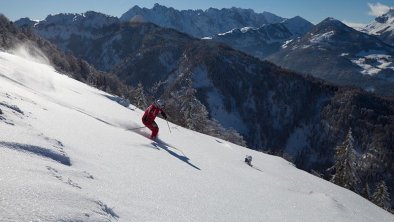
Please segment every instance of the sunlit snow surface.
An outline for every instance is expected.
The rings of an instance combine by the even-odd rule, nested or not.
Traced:
[[[393,27],[394,21],[394,10],[388,13],[390,14],[386,14],[386,20],[384,21],[373,21],[373,22],[369,24],[364,28],[367,33],[375,35],[380,35],[381,33],[388,32],[393,32],[394,30],[394,25]]]
[[[334,31],[331,31],[321,34],[316,35],[311,37],[310,42],[313,44],[320,44],[324,42],[328,42],[332,39],[331,38],[335,33]]]
[[[49,66],[38,63],[0,51],[0,108],[3,113],[0,117],[0,221],[304,221],[394,221],[394,217],[356,194],[299,170],[283,159],[246,149],[219,139],[199,134],[172,124],[170,132],[165,121],[158,120],[160,139],[166,143],[156,143],[146,138],[148,130],[131,130],[141,126],[140,120],[142,112],[132,106],[126,108],[116,103],[112,96],[57,73]],[[252,155],[255,169],[243,163],[244,155]]]
[[[361,73],[365,75],[370,75],[372,76],[377,74],[383,70],[385,69],[389,70],[394,71],[394,61],[391,55],[381,54],[376,54],[370,53],[372,54],[367,54],[365,55],[359,54],[357,58],[352,59],[351,62],[355,64],[361,68]]]

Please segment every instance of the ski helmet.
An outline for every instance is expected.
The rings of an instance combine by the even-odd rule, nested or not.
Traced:
[[[164,107],[164,102],[162,100],[158,99],[157,101],[156,99],[156,105],[160,108]]]

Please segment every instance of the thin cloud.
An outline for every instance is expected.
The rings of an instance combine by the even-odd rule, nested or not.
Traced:
[[[378,2],[379,3],[368,3],[370,10],[368,13],[370,15],[377,17],[382,15],[386,13],[391,9],[393,9],[394,8],[386,5],[384,5],[382,4]]]
[[[352,28],[357,30],[361,30],[368,24],[358,23],[346,21],[342,21],[343,23]]]

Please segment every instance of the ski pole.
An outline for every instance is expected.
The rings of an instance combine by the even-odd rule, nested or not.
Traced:
[[[170,133],[172,133],[170,128],[169,125],[168,121],[166,120]]]

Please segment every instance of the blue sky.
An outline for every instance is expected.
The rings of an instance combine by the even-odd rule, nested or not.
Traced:
[[[177,9],[206,9],[211,7],[218,8],[228,8],[233,6],[244,8],[250,8],[258,12],[268,11],[283,17],[289,18],[299,15],[315,24],[327,17],[333,17],[342,21],[354,23],[368,23],[373,20],[372,14],[377,14],[388,7],[394,7],[394,0],[381,0],[377,1],[365,0],[200,0],[196,1],[178,0],[34,0],[0,0],[0,12],[6,16],[11,20],[16,20],[23,17],[28,17],[32,19],[43,19],[50,14],[55,14],[63,12],[80,13],[90,10],[96,11],[119,17],[130,8],[135,5],[150,8],[156,3]]]

